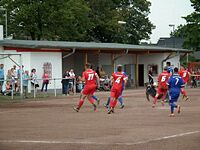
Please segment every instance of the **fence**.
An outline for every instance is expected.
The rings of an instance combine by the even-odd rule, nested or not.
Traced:
[[[3,94],[6,93],[10,92],[11,99],[14,99],[14,93],[18,93],[19,95],[19,92],[15,91],[16,86],[15,85],[16,82],[18,81],[20,83],[20,80],[13,79],[9,80],[0,80],[1,81],[3,81],[3,86],[1,87],[5,87],[1,89]],[[61,89],[62,89],[62,88],[61,84],[62,85],[61,81],[64,80],[70,80],[72,79],[60,78],[49,78],[44,80],[49,80],[50,85],[52,82],[53,84],[53,88],[48,89],[48,90],[52,90],[53,89],[54,96],[57,97],[58,93],[57,91]],[[33,98],[37,98],[38,88],[35,88],[37,83],[38,84],[40,85],[42,84],[44,79],[37,79],[33,82],[32,83],[30,82],[34,80],[28,80],[28,85],[29,93],[33,93]],[[73,92],[75,96],[76,94],[76,80],[73,80]],[[19,86],[19,90],[17,91],[21,91],[21,87],[22,89],[21,97],[23,100],[24,96],[23,86]],[[6,82],[9,82],[11,86],[11,89],[6,89]],[[60,84],[58,89],[57,86],[58,88],[57,84]],[[19,85],[23,85],[24,84],[19,84]],[[2,90],[4,89],[4,91]],[[69,87],[69,84],[68,85]]]

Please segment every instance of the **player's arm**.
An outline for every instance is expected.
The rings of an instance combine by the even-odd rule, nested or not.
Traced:
[[[100,88],[100,79],[97,73],[95,73],[95,74],[97,81],[97,87]]]
[[[83,73],[81,78],[79,79],[83,82],[87,81],[86,80],[85,77],[85,73]]]

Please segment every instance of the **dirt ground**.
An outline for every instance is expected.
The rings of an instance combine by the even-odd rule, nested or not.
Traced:
[[[182,109],[181,114],[174,117],[168,117],[169,111],[169,107],[167,102],[163,108],[159,102],[156,108],[151,107],[152,103],[145,100],[144,89],[130,90],[124,91],[124,101],[125,105],[124,109],[120,109],[117,107],[114,114],[108,115],[106,109],[102,106],[109,94],[108,92],[99,92],[95,94],[102,100],[96,112],[93,112],[92,106],[86,100],[79,113],[73,111],[72,107],[78,102],[78,96],[70,96],[61,98],[38,101],[40,100],[16,103],[0,103],[0,150],[94,150],[141,150],[167,150],[171,149],[176,150],[200,150],[200,88],[196,89],[186,89],[191,100],[183,101],[180,97],[179,102]]]

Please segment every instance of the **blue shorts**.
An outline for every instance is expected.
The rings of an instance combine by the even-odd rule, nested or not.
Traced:
[[[171,93],[170,91],[169,96],[169,101],[170,103],[177,102],[179,97],[180,93]]]

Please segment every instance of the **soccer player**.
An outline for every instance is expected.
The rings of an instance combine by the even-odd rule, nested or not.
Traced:
[[[99,86],[99,78],[96,72],[91,69],[90,70],[91,66],[88,62],[85,66],[85,70],[82,74],[82,79],[81,79],[84,83],[85,81],[85,85],[81,93],[81,96],[79,101],[77,107],[74,107],[74,110],[77,112],[79,112],[80,109],[83,104],[86,97],[93,106],[94,108],[94,112],[96,109],[96,104],[94,104],[94,99],[92,98],[92,94],[93,95],[96,88],[96,81],[97,79],[98,88]]]
[[[167,83],[169,90],[169,103],[171,112],[169,116],[172,117],[174,117],[174,108],[176,108],[179,110],[176,112],[180,113],[180,105],[177,105],[176,103],[178,100],[180,94],[180,90],[183,86],[184,88],[184,82],[180,76],[178,74],[178,69],[176,66],[174,69],[174,73],[169,79]]]
[[[163,72],[159,75],[158,80],[158,86],[156,96],[155,95],[152,107],[154,108],[156,106],[157,100],[160,94],[161,95],[162,95],[161,99],[162,105],[164,105],[164,101],[166,97],[167,93],[167,88],[168,90],[167,83],[167,82],[170,76],[170,73],[167,72],[168,68],[169,67],[165,66]]]
[[[187,71],[182,65],[178,73],[180,77],[181,77],[183,81],[185,86],[186,86],[189,79],[190,74],[189,71]],[[189,99],[184,88],[181,88],[181,93],[183,96],[182,100],[183,99],[185,99],[186,102],[188,99]]]
[[[122,65],[118,65],[117,68],[117,72],[114,72],[111,77],[111,80],[113,84],[112,85],[111,91],[110,94],[110,107],[108,109],[108,114],[114,113],[114,109],[117,103],[117,100],[121,93],[122,89],[122,84],[124,80],[124,84],[126,85],[127,80],[126,76],[122,73]]]
[[[122,90],[119,97],[118,98],[119,104],[120,102],[120,107],[121,109],[125,107],[124,106],[122,95],[124,88],[125,88],[124,81],[122,81]],[[104,107],[108,108],[109,106],[110,100],[110,96],[109,96],[106,103],[105,102]],[[123,71],[122,74],[124,74],[126,76],[126,80],[128,80],[127,74]]]

